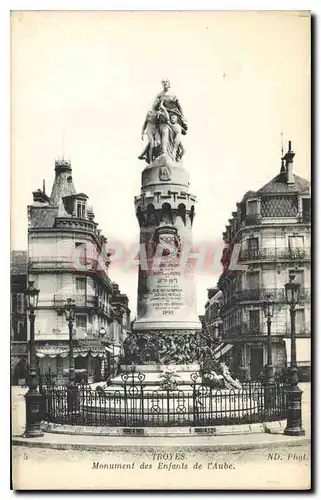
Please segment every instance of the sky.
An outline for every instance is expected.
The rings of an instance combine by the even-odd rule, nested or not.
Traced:
[[[294,170],[297,175],[310,179],[310,20],[305,12],[105,12],[35,11],[12,13],[11,28],[11,246],[13,250],[27,250],[27,205],[32,203],[32,191],[42,187],[42,179],[46,179],[46,190],[50,193],[54,177],[54,159],[62,155],[71,161],[76,190],[87,194],[102,232],[110,242],[117,241],[128,247],[138,242],[139,230],[134,208],[134,196],[139,195],[141,175],[144,163],[137,158],[143,148],[141,130],[145,115],[161,88],[161,79],[166,76],[171,82],[171,90],[178,96],[188,121],[188,133],[184,138],[185,150],[184,165],[190,172],[191,191],[198,199],[192,235],[197,246],[207,241],[215,255],[215,268],[196,271],[198,314],[204,313],[208,287],[215,286],[221,270],[219,262],[225,225],[246,191],[258,189],[279,172],[281,152],[281,132],[285,143],[290,139],[295,153]],[[136,306],[137,273],[135,268],[126,269],[115,261],[110,268],[110,278],[119,283],[122,291],[128,294],[134,317]]]

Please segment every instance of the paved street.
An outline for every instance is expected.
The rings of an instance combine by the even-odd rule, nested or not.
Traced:
[[[15,489],[75,489],[79,488],[114,489],[130,488],[137,489],[177,488],[230,489],[237,488],[268,489],[289,488],[300,489],[309,487],[310,461],[309,445],[290,447],[281,446],[267,450],[261,449],[242,451],[197,451],[192,447],[186,452],[165,448],[157,448],[154,456],[152,451],[144,451],[143,447],[124,451],[113,451],[63,450],[47,449],[13,446],[13,479]],[[23,434],[25,422],[24,388],[14,387],[12,391],[13,397],[13,434],[17,436]],[[300,384],[303,391],[303,425],[308,431],[310,414],[310,384]],[[256,440],[258,435],[246,436],[249,442]],[[119,470],[120,464],[127,464],[128,468]],[[146,439],[147,447],[150,440]]]
[[[22,489],[30,487],[37,489],[46,488],[58,489],[97,488],[107,489],[138,488],[146,489],[167,488],[201,488],[205,489],[262,488],[270,489],[285,488],[309,488],[310,458],[309,445],[290,448],[281,448],[270,450],[257,450],[226,452],[196,452],[192,450],[184,453],[177,453],[167,449],[144,453],[144,450],[125,452],[99,452],[71,450],[66,451],[21,447],[13,447],[13,470],[15,486]],[[107,468],[112,464],[128,464],[128,468],[120,470]],[[196,462],[203,467],[195,469]],[[174,465],[185,468],[173,468]]]

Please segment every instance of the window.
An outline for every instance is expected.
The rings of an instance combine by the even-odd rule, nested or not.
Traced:
[[[79,255],[79,261],[80,265],[87,265],[87,252],[86,243],[80,242],[75,242],[75,248],[77,256],[78,257]]]
[[[80,306],[86,306],[87,290],[87,282],[86,278],[76,278],[75,282],[76,288],[76,305]]]
[[[87,279],[85,278],[78,278],[77,276],[76,281],[76,292],[81,294],[85,294],[86,293],[86,289]]]
[[[22,293],[17,293],[16,298],[16,312],[22,314],[24,313],[24,294]]]
[[[251,289],[258,289],[260,285],[260,279],[259,272],[249,272],[247,276],[248,276],[248,288]]]
[[[87,329],[87,315],[76,315],[76,329],[77,337],[82,338],[86,335]]]
[[[311,199],[309,198],[303,198],[302,201],[303,221],[310,221],[311,213]]]
[[[23,334],[24,332],[24,322],[20,321],[18,321],[17,324],[17,334],[20,338]]]
[[[250,332],[259,332],[260,328],[260,310],[258,309],[256,310],[250,310],[249,313],[249,324]]]
[[[248,201],[247,208],[247,214],[250,215],[257,215],[258,213],[258,202],[255,200],[251,201]]]
[[[299,334],[303,332],[304,331],[305,323],[305,313],[304,309],[297,309],[296,312],[296,334]]]
[[[289,236],[288,239],[289,251],[295,253],[296,251],[304,248],[304,245],[303,236],[299,236],[295,235],[296,236]]]
[[[257,257],[258,252],[259,248],[259,239],[257,238],[249,238],[247,241],[247,246],[248,254],[249,258],[253,258]]]
[[[79,218],[85,218],[86,212],[86,204],[84,201],[78,200],[76,202],[76,217]]]

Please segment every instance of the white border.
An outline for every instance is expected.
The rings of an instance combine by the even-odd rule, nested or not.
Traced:
[[[10,392],[10,385],[8,375],[10,371],[10,360],[9,355],[10,341],[9,308],[10,286],[9,282],[10,264],[10,225],[9,221],[10,201],[10,177],[9,173],[10,159],[10,103],[9,99],[10,79],[10,31],[9,16],[10,10],[311,10],[316,17],[320,10],[320,2],[316,0],[305,2],[301,0],[293,0],[289,3],[285,0],[254,1],[210,0],[164,0],[151,3],[147,1],[120,0],[116,1],[100,0],[86,0],[70,1],[62,0],[32,1],[28,0],[12,1],[3,0],[0,5],[0,46],[1,50],[0,65],[1,74],[0,83],[0,114],[1,180],[0,184],[1,190],[2,224],[4,235],[1,239],[2,243],[0,248],[2,269],[1,278],[1,330],[2,342],[1,379],[3,391],[3,399],[1,415],[1,430],[3,434],[1,441],[2,460],[1,487],[2,498],[6,498],[12,495],[9,491],[10,465],[8,460],[9,454],[9,429],[10,419],[7,396]],[[314,179],[313,193],[315,200],[314,220],[321,220],[319,208],[320,203],[316,203],[319,198],[317,191],[320,179],[319,167],[316,152],[314,160],[314,168],[316,172]],[[314,123],[316,128],[320,110],[320,103],[315,97],[315,118]],[[314,287],[321,281],[320,265],[315,270]],[[315,289],[315,309],[321,310],[321,297]],[[315,149],[320,141],[319,129],[315,129]],[[314,50],[316,54],[320,54],[320,37],[318,37]],[[317,92],[317,66],[316,64],[314,69],[315,87]],[[321,232],[318,226],[319,232],[315,242],[319,248]],[[317,413],[319,409],[320,398],[316,397]],[[318,19],[316,19],[314,28],[317,28]],[[314,334],[318,330],[314,324]],[[319,349],[315,359],[319,359]],[[314,476],[319,477],[317,469]],[[319,448],[315,441],[315,449]],[[61,496],[67,498],[67,493]],[[317,343],[318,350],[321,342]],[[318,58],[315,54],[315,63]],[[319,252],[315,251],[316,257]]]

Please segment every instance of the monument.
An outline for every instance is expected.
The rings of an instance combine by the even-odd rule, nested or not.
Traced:
[[[196,198],[190,191],[189,173],[183,165],[182,160],[184,153],[183,138],[187,132],[187,123],[178,98],[171,92],[169,80],[163,79],[163,89],[157,96],[143,124],[142,137],[147,136],[147,144],[139,157],[146,165],[142,173],[140,195],[135,197],[135,207],[140,229],[140,258],[138,276],[137,318],[133,326],[133,331],[124,344],[126,365],[133,364],[146,373],[150,373],[150,380],[155,379],[167,367],[174,369],[186,382],[190,383],[189,374],[198,370],[198,337],[201,331],[201,324],[197,316],[193,269],[189,261],[192,245],[192,228],[195,215]]]

